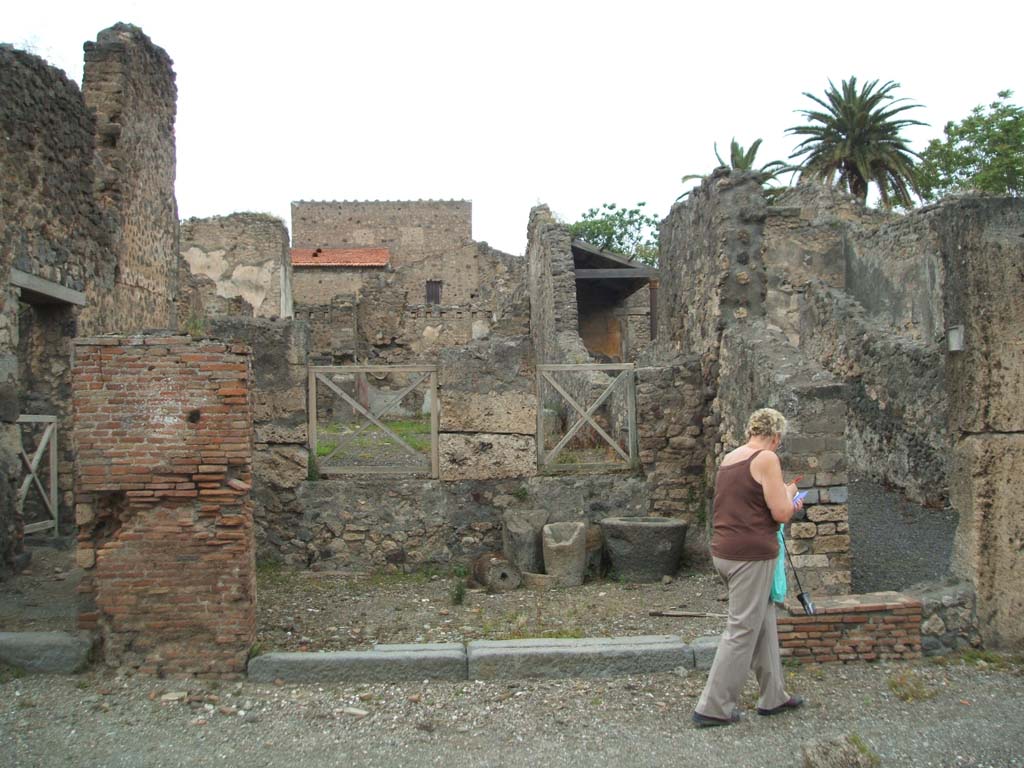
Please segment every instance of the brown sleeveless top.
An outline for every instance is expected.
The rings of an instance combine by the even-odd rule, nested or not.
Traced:
[[[751,476],[750,463],[762,451],[758,450],[745,460],[719,468],[717,475],[712,519],[713,529],[711,547],[712,554],[718,558],[740,561],[759,561],[775,559],[779,553],[777,538],[778,525],[773,519],[769,508],[765,500],[762,486]]]

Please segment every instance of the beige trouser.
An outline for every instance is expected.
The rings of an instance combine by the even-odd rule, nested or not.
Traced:
[[[728,586],[729,605],[727,626],[723,634],[703,692],[696,707],[698,714],[728,720],[737,707],[740,693],[752,668],[760,688],[759,708],[769,709],[782,705],[790,698],[785,691],[777,634],[775,606],[768,600],[776,561],[733,561],[714,557],[713,564]]]

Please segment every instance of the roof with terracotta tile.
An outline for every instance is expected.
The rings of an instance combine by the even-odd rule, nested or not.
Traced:
[[[291,248],[291,259],[293,267],[381,267],[389,265],[390,253],[387,248],[319,248],[315,249],[301,248]]]

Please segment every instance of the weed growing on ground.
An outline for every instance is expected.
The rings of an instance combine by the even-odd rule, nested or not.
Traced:
[[[23,669],[19,667],[10,665],[0,662],[0,684],[5,684],[13,680],[22,678],[25,673]]]
[[[934,665],[946,667],[958,664],[978,668],[988,668],[1020,674],[1024,674],[1024,654],[1004,654],[993,651],[982,649],[967,648],[955,653],[932,657],[928,660]]]
[[[925,701],[934,697],[937,693],[928,687],[918,674],[912,671],[908,671],[891,675],[887,682],[889,688],[896,697],[905,702]]]
[[[871,748],[863,738],[858,733],[851,733],[847,738],[850,744],[854,746],[862,756],[864,756],[872,768],[876,768],[881,765],[881,758]]]
[[[462,606],[465,600],[466,588],[464,580],[460,579],[456,579],[453,584],[450,591],[450,597],[452,605],[458,606]]]

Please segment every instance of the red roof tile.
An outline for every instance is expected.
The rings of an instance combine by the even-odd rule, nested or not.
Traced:
[[[293,248],[291,252],[291,260],[294,267],[316,266],[325,267],[380,267],[389,265],[390,253],[387,248],[321,248],[315,249]]]

